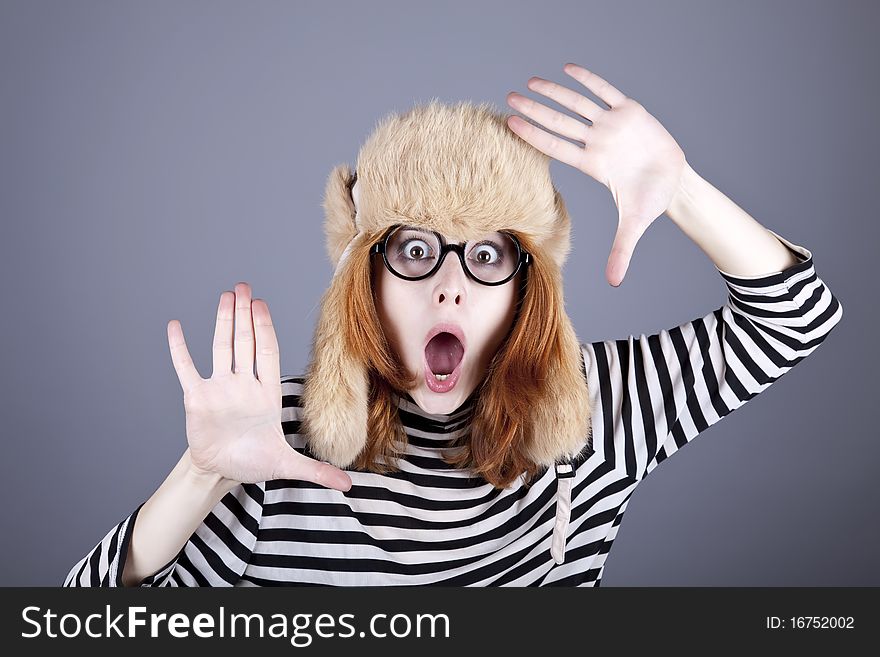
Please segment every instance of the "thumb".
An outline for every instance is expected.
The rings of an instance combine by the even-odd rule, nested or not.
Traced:
[[[288,445],[283,452],[275,469],[276,479],[292,479],[308,481],[326,487],[346,492],[352,487],[352,481],[348,474],[329,463],[310,458],[298,452]]]
[[[619,220],[618,227],[606,267],[606,278],[611,285],[616,287],[620,285],[627,271],[635,246],[647,228],[635,221],[621,217]]]

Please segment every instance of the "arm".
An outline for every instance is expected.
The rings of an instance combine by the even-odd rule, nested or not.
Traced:
[[[719,270],[729,292],[728,303],[705,316],[650,336],[596,342],[582,345],[595,401],[594,425],[603,426],[603,447],[607,461],[622,464],[629,477],[642,479],[668,457],[712,425],[759,394],[819,346],[842,317],[842,307],[814,271],[812,252],[768,231],[781,248],[788,248],[799,261],[780,272],[749,278],[736,277]]]
[[[648,397],[654,392],[650,412],[640,422],[645,429],[643,441],[636,438],[626,453],[631,454],[630,469],[639,479],[652,471],[657,465],[704,430],[765,389],[816,348],[842,318],[842,306],[815,274],[812,253],[764,227],[685,163],[680,184],[665,214],[712,260],[728,287],[729,301],[724,307],[696,321],[619,348],[619,341],[605,367],[635,359],[629,383]]]
[[[64,586],[158,586],[173,585],[232,585],[244,570],[247,558],[256,542],[256,532],[262,512],[263,485],[225,483],[191,471],[188,449],[157,491],[127,518],[118,524],[82,559],[73,567],[65,579]]]
[[[736,277],[758,277],[773,272],[781,272],[800,261],[795,254],[770,232],[727,197],[695,172],[686,162],[677,190],[665,214],[710,258],[720,272]]]
[[[143,504],[136,517],[122,575],[123,586],[131,586],[159,570],[178,555],[186,542],[209,513],[234,486],[231,482],[224,483],[219,476],[195,473],[190,466],[188,449],[176,466],[150,499]]]
[[[672,452],[766,388],[817,347],[842,317],[842,307],[816,275],[811,253],[767,230],[692,170],[677,142],[644,107],[596,74],[575,64],[566,64],[564,71],[603,101],[607,108],[568,88],[534,76],[527,86],[573,111],[576,117],[568,116],[516,93],[508,94],[508,104],[540,124],[585,145],[572,144],[513,115],[507,125],[524,140],[547,155],[581,170],[610,190],[618,209],[618,228],[605,271],[611,285],[621,284],[638,240],[654,220],[665,213],[710,257],[729,288],[729,303],[699,319],[654,335],[583,345],[595,407],[599,410],[606,458],[625,463],[627,474],[641,479]]]

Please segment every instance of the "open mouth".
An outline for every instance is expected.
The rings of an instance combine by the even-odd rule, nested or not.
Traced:
[[[438,380],[444,380],[460,363],[464,354],[464,347],[456,336],[448,332],[440,332],[429,341],[425,349],[425,357],[431,371]]]
[[[465,350],[460,340],[453,334],[445,331],[437,334],[429,341],[425,348],[425,361],[428,371],[426,375],[426,381],[431,390],[438,392],[446,392],[452,389],[457,381]]]

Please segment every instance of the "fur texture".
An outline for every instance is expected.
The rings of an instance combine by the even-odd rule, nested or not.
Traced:
[[[363,347],[383,338],[365,333],[377,322],[375,310],[355,290],[369,285],[369,248],[392,224],[405,223],[435,230],[455,241],[473,239],[495,230],[508,230],[526,239],[536,261],[540,260],[540,274],[534,286],[530,270],[524,308],[540,309],[543,326],[539,340],[552,355],[542,360],[544,370],[530,373],[539,378],[523,412],[523,427],[514,427],[510,435],[520,433],[525,437],[524,452],[536,466],[548,466],[578,453],[591,435],[589,396],[581,367],[580,343],[565,311],[561,270],[570,251],[570,219],[562,198],[551,181],[548,157],[519,138],[506,126],[506,116],[487,103],[444,104],[435,99],[401,114],[393,113],[382,119],[360,149],[356,167],[359,195],[357,216],[350,191],[354,173],[347,164],[338,165],[329,173],[324,196],[326,251],[335,267],[349,242],[354,256],[344,259],[323,298],[301,400],[303,427],[313,454],[343,469],[353,464],[366,445],[370,394],[370,356]],[[514,330],[508,340],[522,342],[529,338]]]

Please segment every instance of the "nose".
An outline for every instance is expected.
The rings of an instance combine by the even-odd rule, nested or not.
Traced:
[[[436,304],[447,304],[452,303],[456,305],[463,303],[466,298],[467,275],[463,269],[462,263],[455,252],[449,251],[439,270],[433,275],[434,283],[433,297]]]

